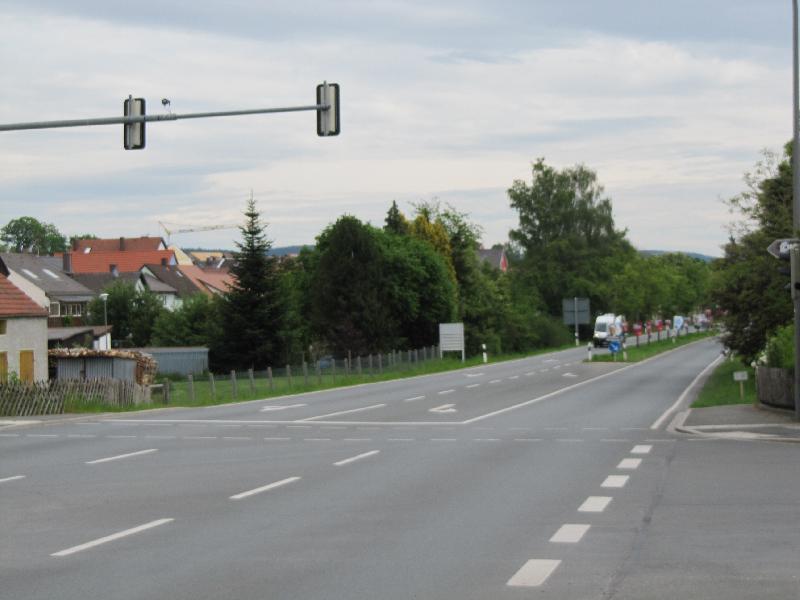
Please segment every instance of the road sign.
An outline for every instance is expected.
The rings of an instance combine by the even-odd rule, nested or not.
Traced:
[[[789,256],[791,247],[799,242],[800,240],[793,238],[786,238],[782,239],[775,239],[767,248],[767,252],[776,258],[784,260],[789,260]]]
[[[562,303],[563,321],[565,325],[575,325],[577,316],[577,324],[588,324],[591,322],[589,298],[563,298]]]
[[[609,342],[609,351],[613,354],[615,354],[619,352],[621,348],[620,341],[618,340],[613,340]]]
[[[747,381],[748,379],[748,372],[746,371],[738,371],[733,373],[734,382],[735,381]]]

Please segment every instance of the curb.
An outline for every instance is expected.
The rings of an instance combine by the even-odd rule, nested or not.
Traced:
[[[734,430],[714,433],[687,426],[684,424],[692,409],[687,410],[677,414],[666,430],[675,433],[681,433],[711,439],[722,439],[740,441],[760,441],[790,443],[800,443],[800,438],[791,437],[787,437],[771,434],[761,434],[743,430]],[[737,425],[731,425],[732,428]]]

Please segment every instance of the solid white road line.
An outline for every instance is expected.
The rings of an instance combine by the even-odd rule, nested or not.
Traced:
[[[543,584],[561,563],[561,560],[541,559],[532,559],[527,561],[507,583],[507,586],[516,587],[537,587]]]
[[[560,543],[576,543],[580,541],[584,535],[590,528],[590,524],[565,524],[550,538],[549,542]]]
[[[298,475],[294,477],[291,477],[257,488],[234,495],[229,498],[232,500],[239,500],[245,498],[292,483],[301,479]]]
[[[652,445],[636,445],[631,451],[632,454],[648,454],[652,449]]]
[[[425,399],[425,396],[418,396],[410,398],[409,398],[402,400],[405,402],[412,402],[418,400]]]
[[[17,480],[22,479],[26,477],[25,475],[15,475],[17,476],[12,476],[0,479],[0,483]]]
[[[130,453],[89,461],[84,464],[98,464],[112,461],[126,458],[136,456],[152,453],[158,451],[158,449],[153,448]]]
[[[606,488],[621,488],[625,486],[629,478],[627,475],[623,476],[616,475],[612,475],[607,477],[601,485],[601,487]]]
[[[51,554],[54,557],[61,557],[66,556],[95,547],[105,543],[135,534],[173,521],[173,518],[164,518],[129,529],[73,547]]]
[[[375,450],[367,452],[345,459],[341,460],[337,462],[333,463],[333,466],[341,466],[346,465],[365,458],[378,454],[381,450]]]
[[[578,512],[603,512],[611,501],[612,497],[598,496],[589,496],[578,509]]]
[[[454,404],[445,404],[429,409],[429,412],[438,413],[449,413],[456,412],[456,409],[453,408]]]
[[[619,469],[634,470],[638,468],[642,462],[642,458],[626,458],[619,463],[617,467]]]
[[[283,405],[267,405],[260,409],[260,412],[266,412],[277,411],[295,408],[304,407],[308,404],[300,403],[301,404]]]
[[[353,409],[320,415],[303,419],[298,420],[298,422],[311,421],[340,415],[366,411],[384,407],[387,405],[384,403],[379,404]]]
[[[693,389],[696,383],[709,371],[716,367],[716,365],[724,359],[724,355],[720,355],[698,374],[681,394],[675,403],[662,414],[650,427],[651,430],[658,429],[669,416],[669,415],[679,408],[687,396]]]

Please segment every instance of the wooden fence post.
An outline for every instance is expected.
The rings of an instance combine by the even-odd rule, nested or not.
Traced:
[[[357,373],[359,377],[362,375],[362,370],[361,357],[362,356],[358,355],[356,360],[357,364]]]
[[[319,359],[316,363],[316,372],[318,385],[321,385],[322,381],[322,373],[321,362]]]
[[[195,405],[195,394],[194,379],[193,374],[189,373],[188,376],[189,392],[190,398],[190,402]]]
[[[267,366],[267,373],[269,384],[269,389],[271,393],[274,390],[273,383],[273,375],[271,366]]]
[[[378,353],[378,365],[379,373],[382,374],[383,372],[383,366],[382,353]]]
[[[238,397],[238,387],[236,374],[235,370],[231,370],[232,391],[233,395],[233,399],[236,400]]]
[[[164,402],[165,404],[169,404],[170,400],[170,385],[171,383],[169,379],[166,379],[164,383]]]
[[[372,354],[370,353],[368,357],[368,367],[370,375],[374,375]]]
[[[307,364],[305,360],[303,360],[302,364],[302,368],[304,381],[304,385],[308,387],[308,371]]]
[[[250,388],[251,394],[255,394],[255,390],[254,371],[252,367],[248,369],[248,375],[250,384]]]
[[[336,381],[336,360],[334,357],[332,360],[332,378],[334,385]]]
[[[215,380],[214,376],[212,372],[209,372],[209,379],[211,391],[212,399],[215,403],[216,401],[216,389]]]
[[[292,381],[291,366],[287,363],[286,370],[288,381],[288,385],[291,390],[292,386]]]

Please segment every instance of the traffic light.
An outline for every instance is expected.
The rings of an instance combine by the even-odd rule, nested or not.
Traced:
[[[145,122],[135,122],[133,123],[127,123],[123,124],[124,130],[124,149],[129,150],[143,149],[145,146]],[[124,102],[124,117],[137,116],[145,116],[145,98],[133,98],[130,96]]]
[[[318,85],[316,89],[316,105],[329,105],[329,110],[323,110],[317,109],[317,132],[318,136],[335,136],[340,134],[340,89],[338,84],[329,84],[325,82]]]

